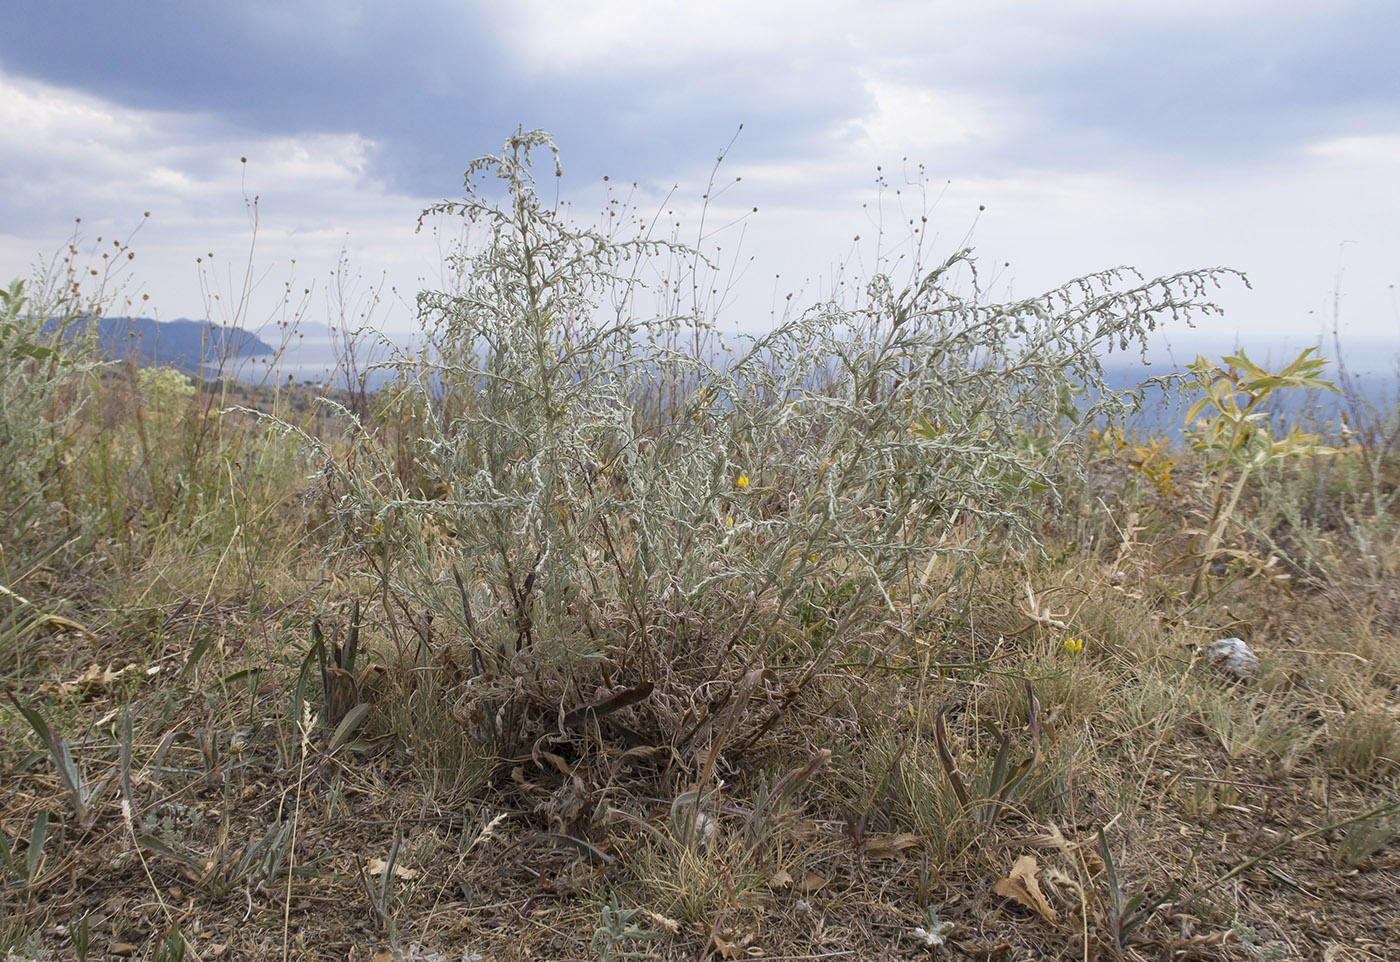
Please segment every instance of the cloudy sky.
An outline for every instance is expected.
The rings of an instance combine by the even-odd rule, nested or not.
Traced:
[[[843,260],[849,277],[872,264],[882,216],[886,251],[897,250],[899,221],[929,208],[928,251],[942,256],[969,241],[1006,296],[1029,295],[1089,271],[1128,263],[1151,275],[1213,265],[1243,269],[1255,286],[1220,293],[1229,315],[1208,330],[1253,345],[1306,344],[1337,315],[1349,340],[1400,343],[1400,57],[1400,6],[1385,0],[1036,0],[807,2],[623,0],[481,4],[455,0],[212,3],[9,0],[0,41],[0,274],[21,277],[79,228],[86,247],[137,232],[131,279],[157,317],[227,317],[251,254],[254,282],[245,317],[252,326],[275,316],[283,285],[312,289],[308,319],[324,324],[332,270],[343,247],[362,291],[382,277],[399,292],[379,319],[391,329],[410,328],[413,291],[441,283],[442,238],[413,232],[421,208],[460,193],[466,162],[498,148],[517,124],[551,131],[564,156],[562,191],[580,217],[622,196],[644,211],[673,210],[690,238],[718,154],[728,148],[706,224],[739,223],[706,239],[739,257],[724,321],[761,329],[789,290],[808,300],[823,292]],[[245,198],[258,197],[255,248]]]

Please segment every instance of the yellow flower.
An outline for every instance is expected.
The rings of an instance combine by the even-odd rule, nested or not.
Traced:
[[[748,476],[745,474],[741,474],[736,481],[736,486],[741,489],[746,489],[750,483]]]
[[[1069,638],[1064,641],[1064,647],[1070,656],[1078,655],[1083,650],[1084,644],[1083,639],[1077,638]]]

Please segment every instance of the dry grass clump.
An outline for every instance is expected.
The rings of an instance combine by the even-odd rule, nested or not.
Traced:
[[[15,958],[414,958],[979,957],[1248,959],[1382,951],[1400,932],[1369,908],[1399,881],[1400,661],[1393,458],[1379,446],[1268,431],[1250,398],[1285,386],[1239,357],[1197,366],[1202,418],[1183,444],[1089,428],[1124,408],[1103,386],[1099,352],[1145,336],[1161,314],[1200,309],[1217,272],[1144,281],[1121,271],[1080,279],[1042,297],[1000,306],[957,293],[976,273],[961,253],[899,285],[879,275],[856,304],[822,304],[727,356],[674,300],[658,319],[600,312],[599,303],[634,304],[648,263],[708,268],[677,245],[577,229],[535,195],[530,154],[553,148],[543,135],[522,133],[469,172],[502,179],[506,207],[475,192],[437,211],[467,216],[486,236],[457,262],[462,285],[420,300],[432,350],[394,362],[400,379],[376,397],[341,393],[315,411],[278,391],[244,399],[229,387],[98,371],[97,359],[28,327],[3,358],[47,396],[48,433],[5,421],[15,480],[35,493],[5,508],[16,532],[0,568],[0,948]],[[1228,678],[1205,652],[1220,637],[1244,638],[1261,661],[1250,677]],[[1319,372],[1295,361],[1297,388]],[[1325,464],[1326,499],[1308,478]]]

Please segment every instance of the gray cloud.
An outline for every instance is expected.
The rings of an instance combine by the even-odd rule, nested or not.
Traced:
[[[659,175],[713,151],[741,120],[749,125],[744,147],[758,160],[808,155],[869,107],[861,73],[1020,105],[1022,125],[1010,142],[970,158],[994,168],[1022,160],[1065,167],[1099,159],[1246,160],[1337,131],[1351,122],[1397,122],[1397,69],[1386,40],[1400,34],[1400,8],[1373,4],[1238,4],[1232,17],[1204,4],[1148,5],[987,3],[974,13],[936,4],[811,5],[748,9],[716,5],[711,13],[647,12],[643,4],[600,4],[596,15],[550,4],[494,7],[427,2],[394,4],[303,2],[83,4],[79,15],[67,4],[20,0],[9,8],[0,54],[4,69],[89,92],[129,107],[204,113],[257,135],[358,132],[378,145],[370,158],[375,175],[405,191],[428,194],[449,190],[466,161],[518,124],[547,127],[573,146],[573,163],[589,175],[625,156],[644,175]]]
[[[1272,304],[1283,310],[1329,282],[1337,242],[1350,239],[1375,288],[1396,248],[1378,224],[1394,222],[1390,137],[1400,131],[1400,86],[1388,44],[1400,31],[1400,7],[1362,1],[1321,6],[1302,0],[1176,0],[1164,3],[880,0],[859,5],[826,0],[787,5],[718,0],[686,6],[631,0],[570,4],[522,0],[508,7],[430,0],[388,5],[363,2],[68,4],[14,0],[0,42],[7,131],[0,131],[0,251],[13,274],[21,251],[58,240],[78,213],[107,231],[152,208],[148,252],[188,266],[194,249],[236,250],[247,227],[240,190],[263,195],[264,250],[323,266],[347,232],[406,287],[431,267],[432,250],[411,242],[414,217],[426,202],[458,193],[466,161],[496,148],[517,124],[551,130],[564,152],[567,191],[586,207],[589,187],[604,174],[639,187],[643,203],[657,205],[675,183],[677,218],[694,217],[716,153],[746,124],[720,176],[744,176],[713,213],[733,220],[758,205],[747,249],[778,258],[784,274],[821,273],[871,226],[876,164],[894,189],[920,161],[932,182],[943,244],[958,241],[988,204],[972,238],[997,259],[1011,259],[1023,288],[1126,259],[1164,270],[1227,260],[1279,278]],[[173,267],[156,274],[163,291],[184,290]]]

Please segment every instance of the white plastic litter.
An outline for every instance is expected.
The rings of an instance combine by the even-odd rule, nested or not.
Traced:
[[[1232,637],[1218,640],[1211,644],[1206,653],[1211,665],[1223,674],[1237,681],[1244,681],[1254,677],[1259,668],[1259,660],[1242,639]]]

